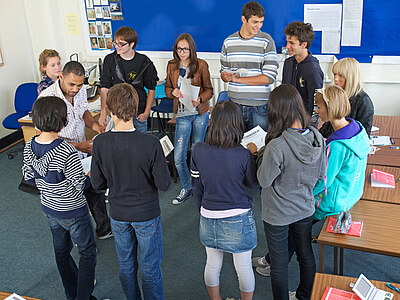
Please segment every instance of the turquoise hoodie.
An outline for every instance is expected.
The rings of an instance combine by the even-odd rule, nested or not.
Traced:
[[[361,130],[357,134],[350,138],[346,139],[336,139],[331,141],[327,146],[327,165],[326,178],[318,181],[314,189],[313,193],[315,197],[315,209],[314,219],[320,220],[329,215],[335,215],[345,208],[347,210],[351,208],[361,197],[363,192],[365,177],[365,172],[367,161],[367,157],[370,145],[368,137],[364,128],[360,125]],[[325,179],[326,181],[327,194],[325,194]],[[341,129],[345,131],[347,126]]]

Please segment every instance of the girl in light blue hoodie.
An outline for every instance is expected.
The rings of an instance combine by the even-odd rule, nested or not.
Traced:
[[[325,122],[330,121],[334,131],[326,140],[327,154],[327,169],[325,178],[318,181],[314,189],[315,203],[316,208],[314,216],[315,220],[322,220],[325,216],[338,214],[343,209],[349,210],[361,197],[363,193],[367,160],[367,156],[370,143],[366,132],[361,123],[349,118],[344,118],[350,113],[350,104],[344,90],[336,86],[330,86],[325,89],[320,90],[316,93],[315,100],[317,107],[316,111],[321,119]]]

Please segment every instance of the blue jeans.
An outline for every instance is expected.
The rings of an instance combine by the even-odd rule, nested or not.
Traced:
[[[263,105],[259,106],[251,106],[243,105],[236,103],[239,107],[242,113],[244,124],[244,130],[245,132],[250,130],[258,125],[266,131],[267,131],[268,127],[268,104]]]
[[[160,216],[148,221],[140,222],[132,222],[118,221],[111,218],[111,225],[114,236],[116,251],[120,269],[120,280],[125,295],[128,300],[137,299],[142,299],[137,279],[138,265],[138,258],[141,270],[142,280],[142,288],[144,299],[164,299],[163,288],[163,280],[162,276],[161,265],[163,254],[161,220]]]
[[[137,117],[134,117],[133,120],[134,125],[135,129],[146,134],[147,134],[147,120],[143,122],[137,119]]]
[[[264,228],[267,240],[271,263],[271,282],[274,299],[284,300],[288,300],[288,272],[289,254],[288,243],[289,231],[293,242],[300,268],[300,283],[296,291],[296,298],[301,300],[306,299],[310,299],[313,282],[316,268],[314,256],[311,243],[311,232],[313,220],[313,215],[294,223],[284,226],[275,226],[264,222]]]
[[[46,214],[44,214],[50,227],[53,238],[53,243],[57,265],[64,287],[67,300],[81,300],[96,299],[92,294],[94,286],[96,259],[96,245],[93,227],[89,213],[85,216],[77,218],[63,219],[56,218]],[[73,247],[72,241],[77,244],[80,253],[79,268],[76,265],[70,254]]]
[[[176,118],[176,124],[174,146],[174,159],[176,168],[182,184],[182,187],[186,190],[192,189],[191,179],[187,163],[187,153],[188,145],[191,135],[192,137],[192,146],[198,142],[203,142],[208,125],[209,119],[209,114],[208,112],[200,116],[201,115],[197,115],[185,116]]]

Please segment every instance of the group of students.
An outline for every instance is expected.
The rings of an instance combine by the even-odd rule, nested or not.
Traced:
[[[314,36],[311,25],[300,22],[291,22],[285,30],[290,57],[284,63],[283,84],[270,91],[278,69],[274,42],[271,36],[260,31],[265,12],[259,3],[252,1],[243,6],[241,30],[225,39],[221,54],[221,78],[228,83],[229,100],[217,103],[209,117],[209,102],[213,94],[208,64],[197,56],[195,42],[189,34],[181,34],[174,43],[172,60],[168,62],[165,89],[166,97],[173,98],[176,123],[174,158],[183,189],[171,203],[180,204],[193,196],[200,213],[200,239],[207,252],[204,280],[211,299],[220,299],[219,280],[224,252],[232,253],[242,299],[252,299],[255,287],[253,266],[260,275],[271,276],[273,299],[309,299],[315,272],[315,261],[311,244],[311,227],[317,221],[351,207],[360,199],[363,189],[373,112],[372,102],[363,90],[358,61],[349,57],[335,63],[332,70],[335,85],[322,89],[323,73],[316,58],[308,51]],[[122,288],[127,299],[164,299],[161,266],[163,251],[158,189],[167,191],[171,177],[158,139],[147,134],[147,119],[154,100],[157,72],[149,57],[134,51],[139,37],[132,28],[122,27],[116,31],[113,42],[116,51],[106,56],[101,77],[101,112],[99,122],[95,121],[87,109],[86,91],[83,87],[84,69],[78,62],[68,62],[61,71],[60,55],[54,50],[44,50],[39,59],[42,78],[38,88],[39,96],[32,109],[33,123],[40,132],[25,146],[23,172],[26,181],[34,181],[41,192],[41,206],[52,232],[57,265],[63,282],[67,299],[95,299],[93,293],[96,258],[96,242],[89,214],[90,209],[96,223],[96,234],[99,239],[114,236]],[[252,251],[257,245],[257,236],[251,198],[246,189],[261,186],[262,215],[269,253],[264,257],[252,257]],[[240,145],[244,132],[258,125],[268,130],[264,148],[257,149],[250,145],[245,148]],[[288,294],[288,263],[295,251],[300,265],[300,282],[296,292]],[[182,81],[201,87],[198,98],[192,100],[193,110],[180,102]],[[85,175],[79,159],[92,154],[91,172]],[[101,133],[94,140],[86,141],[84,135],[85,126]],[[73,244],[77,244],[81,256],[78,268],[70,254]],[[107,213],[103,191],[109,187],[110,218]],[[192,145],[190,172],[186,162],[190,136]],[[315,125],[315,112],[324,123],[318,132]],[[142,288],[137,284],[138,265],[142,275]]]

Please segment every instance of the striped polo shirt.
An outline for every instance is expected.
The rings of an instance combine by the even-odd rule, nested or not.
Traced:
[[[255,86],[231,82],[229,82],[228,89],[228,95],[231,100],[242,105],[257,106],[266,104],[271,90],[271,86],[274,82],[277,76],[278,62],[276,50],[274,41],[269,34],[259,31],[254,37],[247,39],[241,37],[238,32],[231,35],[224,41],[221,53],[221,72],[233,72],[238,71],[241,77],[249,77],[263,74],[268,77],[270,84],[265,85]]]

